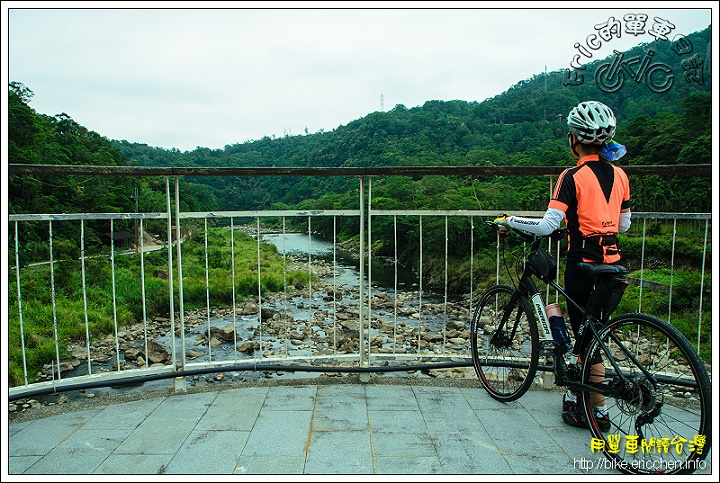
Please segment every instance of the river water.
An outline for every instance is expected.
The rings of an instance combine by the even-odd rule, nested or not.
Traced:
[[[359,261],[357,253],[333,247],[333,243],[316,236],[299,233],[267,233],[262,235],[261,242],[274,244],[281,256],[285,256],[293,262],[294,269],[307,263],[309,257],[312,270],[321,259],[326,267],[333,268],[330,275],[323,276],[325,288],[320,291],[313,290],[312,300],[305,293],[291,293],[286,301],[279,297],[271,301],[263,301],[263,308],[275,310],[289,310],[298,326],[311,325],[316,337],[331,337],[326,331],[330,321],[320,323],[315,318],[318,312],[325,312],[329,318],[336,311],[332,301],[325,298],[329,286],[347,294],[348,290],[358,294],[360,282]],[[207,322],[190,330],[185,339],[185,349],[203,353],[195,361],[206,361],[210,358],[215,361],[252,359],[251,355],[236,351],[232,343],[208,348],[207,343],[197,345],[198,339],[208,333],[209,328],[234,327],[240,341],[257,340],[257,335],[252,332],[260,323],[258,315],[226,315],[208,317]],[[395,264],[373,259],[370,271],[372,282],[371,292],[373,296],[382,293],[387,294],[387,299],[394,300],[396,285],[399,299],[398,309],[419,309],[418,276],[413,271],[400,268],[396,270]],[[280,342],[281,337],[276,337],[262,333],[263,349],[282,353],[283,349],[294,356],[312,356],[314,347],[287,347],[287,340]],[[372,307],[372,315],[402,323],[409,327],[416,327],[421,322],[409,315],[394,315],[388,311]],[[442,304],[444,295],[424,292],[422,294],[422,304]],[[424,329],[437,331],[442,329],[442,320],[426,320],[422,322]],[[173,343],[172,333],[154,339],[162,345],[169,348]],[[367,267],[364,273],[365,283],[365,299],[367,302]],[[376,334],[378,330],[370,329],[370,337]],[[346,295],[341,302],[345,305],[349,303]],[[255,357],[261,356],[256,350]],[[175,340],[178,349],[180,342]]]
[[[314,235],[299,233],[263,233],[261,242],[274,244],[281,256],[285,255],[297,263],[312,262],[323,260],[326,267],[334,268],[332,275],[324,278],[326,284],[358,290],[360,283],[359,260],[357,253],[336,247],[332,242]],[[252,327],[258,324],[258,315],[238,316],[227,315],[212,316],[204,323],[189,330],[185,338],[185,350],[203,354],[192,360],[199,361],[249,361],[254,356],[236,351],[233,342],[209,347],[207,341],[198,345],[198,340],[207,335],[210,327],[220,329],[234,324],[239,341],[254,340]],[[371,291],[373,295],[384,291],[392,300],[397,286],[397,293],[416,292],[410,304],[417,306],[418,275],[411,270],[400,267],[396,268],[395,263],[373,259],[370,268],[372,283]],[[302,325],[307,320],[308,325],[318,311],[333,312],[332,302],[325,301],[321,293],[315,293],[311,301],[305,296],[293,296],[287,302],[277,301],[272,305],[274,309],[290,308],[294,319]],[[167,379],[143,383],[138,386],[124,386],[103,388],[110,393],[114,393],[168,387]],[[281,343],[278,338],[263,335],[263,350],[283,351],[283,343],[288,353],[288,341]],[[168,333],[153,340],[167,348],[175,344],[176,350],[181,351],[181,342]],[[445,296],[422,291],[422,304],[441,304]],[[229,378],[261,379],[263,374],[251,371],[225,374]],[[314,348],[292,347],[292,356],[312,357]],[[106,363],[100,364],[93,362],[93,372],[111,369],[116,360],[114,356]],[[296,373],[286,372],[283,376],[266,374],[265,377],[280,377],[285,378],[308,377],[308,373]],[[67,376],[77,376],[87,374],[86,365],[82,364],[77,368],[69,372]],[[401,321],[409,327],[417,327],[418,321],[411,318],[398,316],[396,321]],[[190,385],[209,378],[212,374],[187,379]],[[313,326],[317,337],[329,336],[321,326]],[[368,271],[367,266],[364,273],[366,291]],[[370,329],[370,336],[377,334],[378,330]],[[391,314],[385,313],[386,318],[390,318]],[[439,330],[441,326],[432,328]]]
[[[314,235],[299,233],[262,234],[262,241],[276,246],[280,255],[285,254],[289,256],[307,258],[309,253],[311,259],[321,259],[335,267],[337,273],[336,278],[327,282],[334,282],[340,285],[344,283],[354,287],[359,287],[360,274],[359,269],[359,258],[357,254],[340,248],[334,249],[333,242]],[[372,278],[373,289],[394,292],[396,282],[399,290],[417,289],[419,282],[419,276],[411,270],[401,267],[396,270],[394,263],[386,263],[377,259],[373,259],[369,270]],[[364,275],[367,284],[368,269],[366,267]]]

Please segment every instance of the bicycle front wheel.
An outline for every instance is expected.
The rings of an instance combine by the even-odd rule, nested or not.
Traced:
[[[676,328],[656,317],[645,314],[626,314],[609,321],[598,332],[599,338],[608,349],[623,376],[617,374],[596,338],[589,344],[582,370],[583,380],[601,384],[606,390],[605,404],[608,411],[607,418],[598,417],[594,408],[598,401],[597,394],[583,394],[583,404],[592,434],[591,449],[601,451],[620,472],[631,474],[652,474],[657,473],[678,474],[691,473],[708,465],[704,460],[710,450],[711,436],[711,384],[707,370],[694,347]],[[591,356],[599,351],[602,355],[605,374],[598,374]]]
[[[539,354],[538,330],[535,317],[527,298],[515,293],[516,289],[508,285],[496,285],[488,290],[481,298],[474,314],[471,325],[471,348],[473,363],[476,373],[484,387],[493,398],[505,402],[512,401],[522,396],[531,386],[537,369]]]

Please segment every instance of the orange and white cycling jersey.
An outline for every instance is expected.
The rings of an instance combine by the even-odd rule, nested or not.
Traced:
[[[597,154],[580,157],[576,166],[567,169],[560,175],[548,207],[563,211],[568,229],[568,255],[577,255],[587,262],[615,263],[622,259],[617,244],[617,236],[621,210],[629,210],[630,194],[628,177],[622,169],[600,158]]]

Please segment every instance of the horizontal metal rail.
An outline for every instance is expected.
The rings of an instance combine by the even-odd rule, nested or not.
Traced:
[[[188,219],[253,218],[266,218],[321,216],[360,216],[360,210],[302,210],[298,211],[288,210],[267,210],[263,211],[255,210],[240,211],[180,212],[180,219]],[[93,213],[71,214],[8,214],[8,221],[44,221],[53,220],[57,221],[84,220],[154,219],[167,219],[168,215],[164,213]],[[446,216],[468,217],[492,217],[497,216],[498,210],[380,210],[374,209],[369,213],[373,216]],[[683,220],[712,220],[712,213],[633,212],[631,217],[634,221],[646,219]],[[516,216],[527,217],[543,216],[544,211],[536,211],[527,210],[511,212]]]
[[[171,342],[172,356],[169,363],[134,367],[120,353],[119,323],[115,321],[115,334],[111,343],[115,348],[116,370],[93,373],[90,360],[91,335],[86,336],[88,375],[64,377],[59,354],[53,362],[52,380],[30,383],[26,372],[26,384],[9,389],[11,399],[87,387],[118,386],[162,378],[175,378],[177,390],[184,389],[183,377],[221,371],[354,372],[361,373],[436,369],[471,366],[469,351],[448,335],[449,308],[447,289],[442,302],[431,304],[424,298],[422,250],[423,218],[467,217],[470,221],[472,246],[473,220],[497,216],[497,210],[375,210],[360,197],[358,209],[334,210],[246,210],[194,212],[179,212],[179,176],[358,176],[362,181],[364,177],[400,175],[416,176],[423,175],[558,175],[564,167],[434,167],[380,168],[174,168],[21,165],[10,164],[10,176],[29,174],[70,175],[98,174],[124,176],[158,176],[175,177],[175,211],[171,207],[171,191],[168,177],[166,183],[167,212],[158,213],[96,213],[18,214],[7,215],[9,223],[28,222],[48,222],[52,242],[52,223],[97,220],[134,220],[165,220],[167,224],[167,265],[169,292],[173,293],[174,281],[178,282],[179,314],[175,314],[174,297],[170,296]],[[342,315],[335,306],[327,308],[330,323],[324,324],[315,319],[299,322],[316,337],[311,343],[318,344],[318,332],[333,330],[334,334],[325,334],[333,351],[308,355],[292,349],[289,326],[283,338],[284,352],[263,354],[265,339],[272,327],[266,327],[261,315],[265,301],[260,289],[263,266],[260,259],[261,233],[260,218],[282,218],[284,227],[286,218],[307,218],[307,234],[312,233],[312,220],[316,217],[360,217],[360,295],[354,303],[359,309],[359,317],[347,312],[357,324],[358,346],[350,354],[339,350]],[[224,361],[213,358],[210,337],[210,295],[208,291],[207,360],[193,360],[184,346],[184,335],[190,328],[185,326],[183,305],[182,247],[179,230],[171,230],[192,219],[205,221],[205,235],[208,221],[227,219],[233,229],[234,219],[256,219],[254,234],[257,240],[257,313],[241,323],[237,322],[238,307],[232,306],[233,332],[255,321],[260,331],[258,343],[260,348],[251,358],[239,358],[237,341],[233,342],[234,359]],[[391,310],[392,322],[384,324],[394,330],[379,346],[375,345],[380,333],[375,325],[381,323],[381,314],[389,310],[378,301],[379,293],[371,287],[370,263],[364,283],[365,257],[372,259],[371,221],[380,217],[416,217],[421,238],[419,287],[407,290],[413,313],[418,316],[413,327],[397,320],[400,309],[396,300],[407,295],[395,285],[394,289],[395,305]],[[712,217],[710,213],[668,213],[634,212],[632,221],[663,220],[705,220],[707,237],[701,242],[708,246],[707,229]],[[16,256],[15,268],[22,343],[33,335],[23,333],[22,271],[17,259],[18,232],[15,227]],[[631,174],[641,174],[646,168],[653,174],[678,174],[678,166],[624,167]],[[695,165],[681,170],[682,174],[709,175],[709,166]],[[470,305],[456,310],[469,321],[472,310],[472,276],[467,299]],[[317,293],[309,286],[301,304],[311,306]],[[521,216],[542,216],[543,211],[520,211],[512,213]],[[440,338],[425,332],[429,325],[439,326]],[[329,280],[324,283],[328,290],[337,293],[341,288]],[[700,325],[704,316],[701,302],[698,320],[698,347],[700,347]],[[402,337],[412,338],[412,346],[400,350]],[[53,318],[57,317],[55,307],[54,277],[51,270],[51,287],[53,291]],[[307,253],[308,280],[312,280],[311,255]],[[337,241],[333,239],[333,274],[337,268],[335,256]],[[110,257],[114,272],[115,248],[113,244]],[[293,258],[281,250],[284,264]],[[138,252],[142,268],[145,246]],[[144,350],[147,357],[149,340],[146,334]],[[404,324],[406,332],[400,335],[397,328]],[[177,343],[183,346],[180,355],[175,352]],[[177,328],[183,336],[181,343],[177,341]],[[147,335],[148,318],[142,321]],[[287,301],[289,297],[287,290],[281,297]],[[60,344],[56,334],[56,354]],[[173,244],[177,258],[173,262]],[[444,247],[430,247],[440,252]],[[144,271],[139,282],[144,285]],[[313,323],[323,330],[312,329]],[[209,249],[206,239],[205,257]],[[397,251],[393,262],[397,266]],[[447,244],[447,220],[445,239]],[[52,263],[52,247],[49,257]]]
[[[186,176],[298,176],[305,177],[310,176],[319,177],[342,176],[364,177],[375,176],[497,176],[541,175],[556,176],[562,173],[568,166],[407,166],[385,167],[207,167],[166,167],[130,166],[57,165],[22,164],[12,163],[7,166],[9,176],[30,174],[47,175],[85,175],[130,176],[136,177],[153,176],[179,177]],[[623,166],[623,170],[632,175],[654,174],[659,175],[671,175],[712,176],[712,164],[691,164],[689,165],[631,165]]]

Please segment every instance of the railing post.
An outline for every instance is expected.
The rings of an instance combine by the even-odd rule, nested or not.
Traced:
[[[57,366],[57,376],[58,380],[62,380],[61,372],[60,357],[58,333],[57,320],[57,312],[55,286],[53,249],[53,243],[52,220],[49,220],[49,253],[50,271],[51,293],[54,338]],[[55,376],[53,370],[53,378]]]
[[[23,373],[25,385],[29,384],[28,383],[27,362],[24,330],[23,313],[20,278],[20,271],[21,267],[19,253],[18,228],[18,224],[17,220],[14,224],[15,230],[15,253],[16,275],[18,310],[19,322],[20,338],[23,363]]]
[[[418,303],[418,309],[419,315],[417,331],[417,351],[419,357],[421,354],[421,335],[423,324],[423,215],[420,215],[419,220],[419,280]]]
[[[166,202],[167,224],[167,237],[168,275],[169,305],[169,315],[172,334],[175,331],[174,306],[173,267],[172,246],[172,223],[170,195],[169,181],[169,177],[165,177],[166,187]],[[174,366],[175,362],[175,344],[173,343],[171,347],[171,356]]]
[[[702,261],[700,288],[698,320],[697,337],[697,350],[700,354],[701,344],[701,329],[702,325],[703,303],[703,298],[705,275],[705,269],[707,252],[708,238],[709,220],[705,220],[705,226]]]
[[[256,239],[257,283],[258,309],[257,319],[259,346],[260,354],[263,354],[263,323],[262,312],[263,308],[262,301],[261,270],[261,230],[260,217],[256,217]],[[312,294],[310,290],[310,305],[312,305]]]
[[[114,230],[114,220],[110,219],[110,223],[111,259],[112,295],[113,305],[113,322],[115,333],[115,340],[117,363],[117,372],[121,371],[120,349],[118,328],[117,307],[117,295],[115,271],[115,250],[114,237],[115,239]]]
[[[175,184],[176,233],[177,237],[176,248],[177,256],[178,286],[179,296],[178,298],[179,304],[180,340],[181,345],[180,364],[180,370],[185,371],[185,337],[183,283],[181,244],[182,238],[180,224],[179,187],[179,177],[175,177]],[[175,377],[175,391],[187,391],[187,383],[185,377]],[[177,369],[177,364],[175,360],[172,361]],[[176,333],[173,330],[173,339]]]
[[[471,318],[473,315],[473,295],[474,297],[473,289],[474,267],[474,217],[470,215],[470,270],[469,293],[469,311]]]
[[[236,286],[236,274],[235,251],[235,235],[234,218],[230,217],[231,251],[231,261],[232,301],[233,327],[233,346],[236,350],[238,344],[237,337],[237,309]],[[211,344],[210,337],[208,337],[208,344]]]
[[[365,341],[364,347],[367,347],[367,361],[370,366],[370,331],[372,316],[372,231],[372,178],[368,176],[368,198],[367,205],[368,209],[367,220],[367,246],[368,273],[367,277],[368,281],[367,308],[367,331],[361,339],[361,341]]]
[[[144,343],[145,355],[145,368],[149,367],[148,355],[149,353],[149,347],[147,325],[147,304],[145,280],[145,274],[144,255],[145,251],[144,240],[144,234],[143,219],[141,218],[139,222],[140,236],[140,263],[141,285],[142,302],[143,324]],[[88,359],[90,358],[89,345],[89,334],[88,337]]]
[[[90,335],[88,313],[87,295],[86,284],[85,261],[84,228],[84,220],[80,220],[80,224],[81,262],[81,275],[83,291],[83,299],[84,315],[86,339],[87,363],[88,376],[92,374],[90,343]]]
[[[359,266],[360,270],[359,295],[360,304],[359,305],[359,365],[361,368],[369,366],[369,362],[365,355],[364,344],[363,338],[365,333],[364,288],[365,257],[364,248],[365,224],[364,178],[362,175],[359,180],[360,182],[360,197],[359,201],[360,207],[360,242],[359,255],[360,259]],[[365,372],[360,372],[359,376],[361,382],[369,382],[369,373]]]

